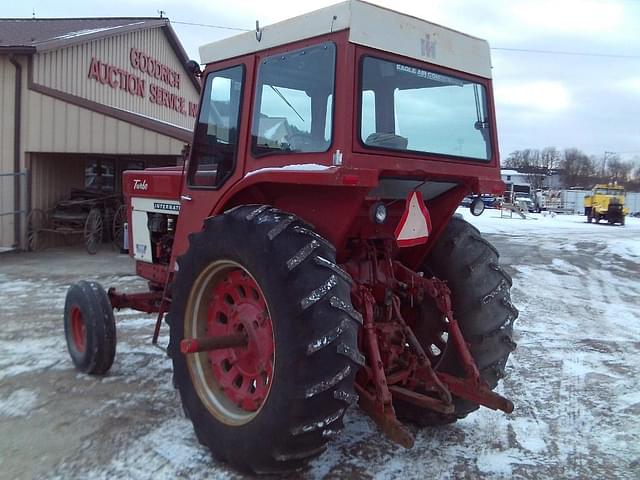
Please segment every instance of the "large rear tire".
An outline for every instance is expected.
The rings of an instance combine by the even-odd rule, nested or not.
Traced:
[[[202,232],[189,236],[189,251],[179,259],[169,320],[170,330],[169,351],[174,365],[174,381],[180,393],[185,413],[192,420],[198,440],[210,449],[214,456],[240,469],[257,473],[275,473],[297,469],[325,449],[328,439],[340,431],[345,409],[357,399],[354,389],[354,376],[364,359],[357,349],[358,324],[350,300],[350,277],[336,265],[334,248],[298,218],[270,207],[252,205],[237,208],[207,220]],[[227,335],[244,331],[250,340],[248,346],[185,355],[179,351],[179,342],[185,338]]]
[[[451,291],[453,311],[482,377],[492,390],[496,387],[499,379],[504,377],[507,359],[516,346],[512,339],[512,327],[519,313],[510,300],[511,277],[499,266],[499,254],[493,245],[483,238],[477,229],[461,218],[453,217],[451,221],[426,260],[423,267],[425,272],[446,281]],[[441,414],[401,402],[395,405],[398,416],[423,426],[452,423],[480,407],[476,403],[454,397],[455,412],[450,415]],[[442,354],[442,358],[436,358],[435,370],[458,376],[465,376],[456,348],[448,344],[437,345]],[[414,330],[424,349],[428,352],[433,342],[433,329],[423,328],[419,324]],[[447,325],[439,320],[439,312],[429,303],[421,309],[422,321]]]

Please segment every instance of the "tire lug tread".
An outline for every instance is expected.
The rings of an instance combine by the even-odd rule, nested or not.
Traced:
[[[324,284],[315,289],[299,302],[302,310],[305,310],[324,298],[337,284],[337,278],[335,275],[331,275]]]
[[[363,366],[365,363],[365,358],[359,351],[355,350],[348,345],[342,342],[338,344],[337,349],[338,354],[344,355],[352,361],[359,366]]]
[[[351,373],[352,369],[350,365],[346,365],[345,367],[334,375],[319,382],[307,388],[304,394],[305,398],[310,398],[328,390],[332,388],[339,383]]]

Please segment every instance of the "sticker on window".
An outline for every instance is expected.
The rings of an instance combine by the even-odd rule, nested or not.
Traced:
[[[451,85],[464,86],[464,82],[458,79],[451,77],[432,72],[427,71],[406,65],[400,64],[396,64],[396,71],[410,74],[444,84]]]

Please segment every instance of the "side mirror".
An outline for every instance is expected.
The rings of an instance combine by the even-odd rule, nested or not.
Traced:
[[[475,216],[479,216],[484,212],[485,206],[484,202],[483,201],[480,197],[476,197],[472,202],[470,206],[470,210],[471,214]]]
[[[189,60],[186,65],[186,69],[194,76],[196,77],[200,77],[202,73],[199,63],[194,60]]]

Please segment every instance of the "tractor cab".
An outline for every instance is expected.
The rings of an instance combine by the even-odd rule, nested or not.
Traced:
[[[325,205],[325,210],[345,209],[351,213],[338,220],[317,212],[311,220],[334,242],[342,245],[353,231],[353,217],[379,199],[402,200],[418,184],[423,199],[447,203],[447,217],[466,193],[500,193],[501,187],[491,80],[491,66],[487,42],[431,23],[355,0],[330,7],[250,32],[200,47],[202,62],[207,64],[202,77],[204,88],[184,190],[193,201],[182,208],[195,210],[193,217],[198,219],[262,195],[294,212],[300,207],[299,193],[278,187],[281,182],[304,184],[306,196]],[[200,226],[187,219],[180,227],[192,232]],[[435,232],[440,230],[446,218],[435,218]],[[403,212],[394,208],[389,217],[399,219]],[[344,186],[356,187],[346,194]],[[206,203],[194,200],[206,197]],[[186,246],[178,245],[177,253]]]
[[[186,252],[188,234],[200,230],[203,219],[243,203],[264,202],[306,217],[339,249],[363,233],[392,237],[404,211],[404,202],[410,192],[417,191],[429,210],[432,239],[436,239],[462,198],[469,194],[500,194],[503,188],[500,178],[489,47],[487,42],[432,23],[360,1],[349,1],[200,47],[200,54],[206,67],[202,73],[203,91],[186,172],[127,173],[123,182],[131,198],[154,195],[153,185],[168,183],[163,177],[181,175],[181,190],[169,193],[181,210],[171,257],[172,269],[176,257]],[[372,223],[367,220],[380,201],[385,205],[385,222]],[[135,190],[135,182],[146,178],[150,190]],[[134,222],[130,231],[146,237],[145,228]],[[149,262],[153,255],[136,254],[138,259]],[[156,248],[152,241],[145,250],[149,253]],[[140,243],[134,238],[131,243],[134,248]],[[167,258],[166,252],[155,257]]]

